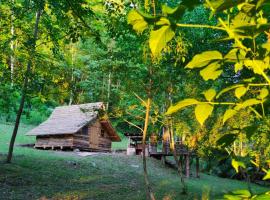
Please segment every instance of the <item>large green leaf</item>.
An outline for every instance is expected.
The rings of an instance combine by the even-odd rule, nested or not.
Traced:
[[[179,102],[175,105],[174,106],[170,106],[167,112],[166,111],[166,115],[169,115],[174,113],[180,110],[185,107],[192,105],[198,104],[199,102],[195,99],[186,99],[184,100],[183,100]]]
[[[259,126],[255,124],[254,125],[248,126],[242,129],[245,133],[248,139],[250,139],[252,136],[257,130]]]
[[[235,108],[235,110],[238,110],[243,109],[250,106],[256,105],[261,103],[263,101],[258,100],[254,98],[250,99],[249,99],[245,101],[241,104],[238,104]]]
[[[231,163],[233,167],[238,174],[239,170],[239,167],[246,168],[246,167],[244,163],[240,161],[236,161],[235,159],[232,159],[232,163]]]
[[[234,116],[237,112],[237,111],[233,109],[230,109],[226,110],[226,111],[223,117],[223,124],[229,119]]]
[[[186,65],[186,68],[191,68],[189,69],[196,68],[200,68],[205,66],[209,64],[210,62],[223,59],[223,57],[221,53],[217,51],[206,51],[200,54],[195,55],[191,61]]]
[[[216,91],[214,89],[210,89],[208,90],[203,93],[205,97],[207,100],[207,101],[211,101],[216,95]]]
[[[139,33],[142,33],[146,28],[147,30],[148,24],[144,19],[144,17],[135,10],[131,10],[128,14],[127,18],[128,24],[131,24],[132,25],[134,30]]]
[[[224,135],[220,138],[217,140],[217,145],[224,147],[228,147],[229,146],[236,140],[237,136],[236,134],[227,134],[225,135]]]
[[[166,46],[168,42],[172,40],[175,34],[175,33],[169,25],[165,25],[160,28],[161,29],[156,30],[152,30],[150,34],[149,43],[150,48],[152,53],[154,57],[158,57],[162,51]]]
[[[205,121],[212,113],[214,107],[211,105],[207,103],[203,103],[205,104],[198,104],[195,109],[195,114],[196,118],[201,125],[203,125]]]
[[[232,49],[232,50],[228,52],[228,54],[224,56],[225,59],[232,62],[239,61],[245,59],[246,53],[244,50],[236,48]]]
[[[220,63],[218,62],[214,62],[210,64],[202,70],[200,71],[200,75],[202,76],[205,81],[212,79],[213,80],[217,79],[221,74],[222,74],[223,70],[218,70],[220,67]]]
[[[267,62],[260,60],[245,60],[244,62],[245,66],[246,66],[254,71],[254,73],[262,75],[265,70],[269,68],[269,62]]]

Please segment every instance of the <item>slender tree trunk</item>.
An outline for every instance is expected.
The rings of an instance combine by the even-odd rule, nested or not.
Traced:
[[[7,158],[7,163],[10,163],[12,158],[14,145],[18,130],[20,122],[20,120],[23,110],[25,101],[25,97],[27,92],[29,78],[30,72],[31,74],[32,59],[33,59],[35,55],[36,44],[38,32],[38,26],[40,21],[41,13],[42,15],[42,10],[41,8],[37,11],[36,15],[36,19],[34,28],[34,32],[33,37],[31,42],[31,46],[30,57],[28,61],[25,77],[22,89],[21,99],[19,109],[17,113],[15,124],[9,146],[9,150]]]
[[[172,120],[170,118],[170,138],[171,148],[173,152],[173,156],[175,161],[177,165],[177,170],[180,177],[180,181],[182,185],[182,194],[187,194],[187,186],[186,186],[184,178],[182,173],[183,169],[181,157],[181,155],[178,160],[177,155],[177,153],[175,147],[174,137],[173,124]]]
[[[143,163],[144,177],[146,185],[147,193],[149,199],[154,200],[155,200],[155,197],[153,192],[152,191],[152,190],[148,176],[147,168],[146,163],[146,151],[145,153],[146,145],[146,138],[147,132],[149,121],[150,110],[151,104],[151,100],[149,97],[147,100],[146,108],[145,121],[143,133],[142,147],[143,149]]]
[[[14,10],[13,5],[14,7],[15,1],[13,0],[12,1],[13,6],[12,4],[11,17],[11,26],[10,30],[11,36],[12,37],[11,40],[10,46],[11,50],[10,63],[10,70],[11,86],[13,86],[14,78],[14,68],[15,58],[14,54],[15,46],[14,38],[15,34],[14,27]]]
[[[72,90],[76,90],[73,88],[75,87],[74,78],[74,73],[73,75],[74,71],[74,60],[75,54],[74,56],[75,52],[74,54],[74,47],[72,43],[71,50],[71,83],[70,92],[69,105],[72,105],[74,98],[74,91]]]
[[[109,108],[109,104],[111,92],[111,72],[110,70],[108,77],[108,81],[107,96],[107,104],[106,107],[108,111]]]

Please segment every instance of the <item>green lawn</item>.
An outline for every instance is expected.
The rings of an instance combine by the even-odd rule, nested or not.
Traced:
[[[10,125],[0,125],[0,199],[21,200],[28,199],[26,200],[46,198],[51,199],[78,199],[101,200],[141,200],[145,199],[145,194],[144,183],[142,173],[142,159],[138,156],[108,155],[85,157],[77,157],[67,153],[56,153],[52,151],[46,151],[16,146],[14,159],[12,164],[4,164],[5,157],[12,128]],[[199,199],[203,191],[211,190],[211,199],[217,199],[221,197],[224,192],[230,191],[236,189],[242,189],[246,188],[245,183],[238,181],[230,180],[202,174],[200,179],[191,178],[188,182],[188,186],[189,192],[188,196],[181,196],[179,186],[179,178],[174,170],[163,167],[159,161],[152,159],[148,159],[149,176],[158,199],[170,200],[175,199]],[[21,126],[17,140],[17,144],[22,143],[31,143],[35,139],[23,135],[31,126]],[[252,187],[254,191],[259,192],[267,191],[265,188],[254,185]],[[126,141],[124,140],[123,145],[118,144],[113,148],[120,147],[125,147]]]

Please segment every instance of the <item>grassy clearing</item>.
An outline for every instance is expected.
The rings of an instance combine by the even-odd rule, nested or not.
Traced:
[[[9,125],[0,125],[0,198],[5,200],[38,199],[44,197],[52,199],[78,199],[101,200],[118,200],[120,199],[141,200],[145,199],[145,192],[142,171],[141,159],[138,155],[130,157],[122,155],[105,155],[86,157],[78,157],[68,153],[56,153],[52,151],[45,151],[19,147],[15,147],[15,155],[12,164],[3,164],[7,150],[12,127]],[[191,178],[188,182],[189,196],[181,196],[179,186],[179,179],[175,171],[161,165],[159,161],[152,159],[148,159],[148,163],[150,178],[156,192],[158,199],[199,199],[203,191],[211,190],[211,199],[217,199],[225,192],[237,189],[245,189],[247,185],[243,182],[220,178],[202,174],[200,179]],[[28,130],[33,127],[24,126],[20,129],[16,144],[23,143],[31,143],[35,139],[22,135]],[[259,192],[267,191],[265,188],[254,185],[252,187],[254,191]],[[122,148],[126,145],[124,140],[123,147],[118,143],[118,147]]]

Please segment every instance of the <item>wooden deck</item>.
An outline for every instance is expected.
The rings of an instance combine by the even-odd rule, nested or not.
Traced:
[[[199,158],[195,152],[181,151],[176,153],[176,156],[180,159],[181,156],[182,158],[182,159],[185,164],[185,172],[186,178],[189,178],[191,173],[190,172],[190,162],[193,157],[195,157],[196,163],[195,162],[196,168],[195,177],[198,178],[199,178]],[[170,167],[175,168],[177,169],[178,167],[176,163],[166,159],[166,157],[174,156],[172,152],[149,152],[149,156],[157,159],[160,160],[166,165]]]

